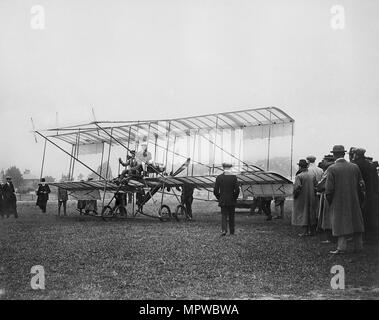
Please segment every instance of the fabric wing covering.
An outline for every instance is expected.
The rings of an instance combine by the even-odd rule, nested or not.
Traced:
[[[156,139],[165,141],[168,135],[179,137],[184,137],[196,133],[209,132],[213,130],[226,130],[245,129],[251,127],[256,127],[256,129],[249,130],[249,134],[255,136],[266,136],[267,126],[271,126],[273,135],[289,133],[289,125],[295,121],[279,108],[271,107],[265,108],[251,109],[233,112],[212,114],[199,116],[161,120],[127,121],[112,121],[94,122],[82,125],[68,127],[47,129],[49,133],[47,136],[66,142],[73,145],[81,145],[124,142],[140,140],[143,137],[148,137],[149,142],[154,143]],[[110,134],[114,137],[113,142],[110,138]]]

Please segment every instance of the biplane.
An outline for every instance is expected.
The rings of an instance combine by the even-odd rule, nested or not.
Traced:
[[[87,195],[90,199],[93,192],[101,193],[101,210],[92,214],[104,218],[124,217],[140,214],[158,218],[162,220],[188,218],[186,210],[181,201],[179,190],[188,184],[200,191],[194,200],[215,201],[212,193],[216,177],[222,172],[221,162],[231,162],[242,190],[243,198],[287,196],[292,194],[292,171],[294,120],[278,107],[262,108],[173,119],[134,121],[95,121],[85,124],[33,131],[44,140],[41,174],[42,178],[47,142],[69,156],[68,180],[49,184],[67,190],[72,197],[77,198]],[[143,164],[143,171],[131,174],[120,174],[120,163],[111,158],[125,156],[125,161],[142,148],[150,154],[150,160]],[[285,165],[287,173],[278,173],[270,170],[270,157],[275,147],[273,141],[279,137],[276,147],[284,148],[283,137],[289,140],[288,147],[290,154]],[[90,181],[73,181],[75,164],[80,164],[97,178]],[[109,178],[110,167],[118,165],[118,174],[116,178]],[[164,200],[169,196],[176,199],[177,204],[173,209]],[[254,155],[264,159],[265,169],[254,161]],[[101,159],[95,160],[96,166],[89,164],[84,158],[89,156]],[[146,209],[148,202],[153,205]],[[258,141],[258,146],[254,146],[254,141]]]

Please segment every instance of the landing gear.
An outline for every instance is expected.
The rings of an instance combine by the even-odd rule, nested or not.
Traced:
[[[187,212],[187,211],[184,205],[180,204],[176,207],[175,214],[174,212],[173,216],[178,222],[180,219],[184,219],[188,220],[189,218]]]
[[[113,207],[109,205],[108,205],[103,208],[102,213],[101,215],[103,219],[110,218],[127,218],[127,211],[124,205],[116,205]]]
[[[101,214],[103,218],[108,218],[113,217],[113,208],[109,205],[105,206],[102,210],[102,213]]]
[[[170,208],[166,205],[162,205],[159,210],[158,213],[159,219],[162,221],[167,221],[171,219],[171,217],[172,217]]]

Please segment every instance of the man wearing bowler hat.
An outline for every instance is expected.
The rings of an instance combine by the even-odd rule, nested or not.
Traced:
[[[41,178],[41,181],[36,192],[37,196],[37,200],[36,205],[39,206],[43,213],[46,213],[46,208],[49,197],[50,189],[48,185],[46,182],[45,178]]]
[[[314,235],[315,231],[316,223],[316,217],[317,201],[315,188],[317,183],[316,182],[316,178],[314,174],[308,171],[308,163],[305,159],[301,159],[298,164],[299,168],[298,172],[296,174],[293,190],[293,195],[294,199],[293,204],[293,209],[291,223],[295,226],[299,226],[303,227],[304,231],[303,233],[299,234],[299,236],[310,236]]]
[[[334,236],[338,237],[338,245],[336,250],[329,252],[333,254],[340,254],[346,252],[347,248],[347,237],[351,235],[353,236],[355,251],[362,251],[362,234],[364,231],[364,227],[361,207],[364,200],[364,182],[359,168],[356,164],[346,161],[344,158],[346,151],[343,145],[334,145],[332,152],[336,162],[329,167],[325,187],[325,196],[330,206],[329,210],[333,237]]]
[[[221,235],[225,236],[227,232],[227,220],[229,220],[229,231],[232,236],[234,234],[235,224],[235,209],[236,201],[238,197],[239,193],[239,187],[236,175],[231,172],[232,165],[228,163],[223,163],[223,168],[224,172],[218,176],[217,176],[214,189],[214,194],[218,201],[221,208],[222,222],[222,231]]]

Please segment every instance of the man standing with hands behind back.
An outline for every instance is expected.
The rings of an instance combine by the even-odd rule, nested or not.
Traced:
[[[222,231],[221,236],[225,236],[227,232],[227,220],[229,220],[229,231],[232,236],[234,234],[235,224],[235,209],[236,201],[238,197],[239,193],[239,188],[237,179],[236,175],[231,172],[232,165],[227,163],[222,164],[224,172],[218,176],[217,176],[214,189],[214,194],[218,201],[221,208],[222,222]]]

